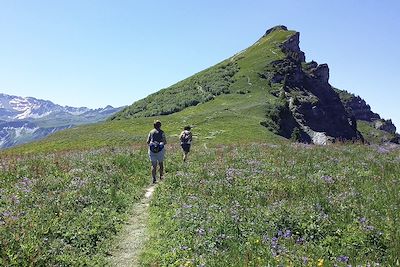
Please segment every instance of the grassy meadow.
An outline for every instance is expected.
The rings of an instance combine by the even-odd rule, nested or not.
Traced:
[[[142,266],[392,266],[399,266],[400,254],[400,150],[398,146],[380,145],[338,144],[322,147],[291,142],[263,127],[269,109],[278,107],[279,98],[271,93],[280,91],[281,84],[272,85],[259,75],[268,71],[268,64],[285,57],[279,46],[295,32],[275,31],[256,42],[253,46],[218,64],[134,104],[106,122],[81,126],[56,133],[45,139],[0,152],[0,266],[107,266],[107,254],[112,251],[114,239],[129,215],[129,210],[143,195],[151,180],[145,139],[155,119],[160,119],[167,135],[166,180],[157,185],[150,206],[150,238],[141,255]],[[177,137],[186,125],[193,125],[194,144],[188,163],[184,165]],[[370,125],[359,123],[360,130],[371,143],[382,140],[382,132],[373,130]]]
[[[116,149],[105,148],[86,151],[72,152],[63,152],[51,154],[39,154],[20,157],[2,156],[0,162],[0,266],[104,266],[106,262],[105,257],[111,243],[112,238],[117,233],[127,216],[127,212],[134,202],[142,198],[144,188],[148,185],[148,166],[142,163],[147,157],[145,150],[136,148]]]
[[[171,155],[168,160],[169,175],[167,180],[157,188],[151,204],[151,238],[142,256],[142,265],[147,266],[397,266],[400,259],[400,210],[400,149],[396,147],[370,147],[359,145],[339,145],[324,147],[299,144],[277,144],[255,143],[250,145],[221,145],[211,149],[195,147],[188,164],[181,164],[179,155]]]

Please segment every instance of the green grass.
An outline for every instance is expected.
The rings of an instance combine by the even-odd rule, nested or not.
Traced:
[[[280,142],[285,139],[273,134],[259,123],[265,120],[264,115],[266,111],[266,96],[261,92],[244,94],[232,94],[224,95],[207,102],[170,115],[124,120],[117,120],[77,127],[56,133],[43,140],[6,150],[2,153],[8,155],[37,153],[42,152],[71,151],[105,147],[122,147],[134,145],[140,143],[145,144],[146,136],[153,126],[153,122],[156,118],[162,120],[163,128],[171,142],[176,142],[179,134],[186,125],[192,125],[196,141],[207,144],[234,143],[238,140],[248,140],[248,142],[261,141]],[[223,135],[216,133],[224,133]]]
[[[104,266],[110,239],[119,229],[129,207],[141,197],[149,175],[145,141],[155,119],[160,119],[168,139],[166,168],[168,175],[166,181],[157,188],[151,206],[151,239],[142,256],[142,263],[146,266],[255,266],[315,266],[324,259],[325,266],[346,266],[337,259],[349,259],[346,264],[373,265],[378,262],[383,266],[393,265],[398,259],[399,243],[399,171],[400,151],[390,147],[382,147],[346,145],[320,147],[298,144],[292,145],[260,124],[265,121],[272,104],[280,100],[269,93],[280,88],[272,88],[258,75],[268,69],[268,64],[284,57],[278,46],[294,32],[275,31],[241,53],[173,86],[171,92],[164,90],[143,101],[122,113],[115,120],[78,127],[57,133],[43,140],[3,151],[0,155],[0,225],[1,265],[12,266]],[[178,135],[186,125],[193,125],[194,145],[188,165],[181,165],[181,153],[178,143]],[[183,95],[159,109],[157,105],[158,98],[168,97],[173,100],[178,93]],[[367,124],[358,123],[362,132],[371,133],[374,141],[379,139]],[[199,95],[198,84],[207,89],[208,95]],[[172,114],[147,117],[153,114],[166,114],[178,110]]]
[[[322,147],[298,145],[275,145],[258,143],[251,145],[223,146],[206,150],[198,146],[193,151],[188,165],[181,164],[179,155],[171,155],[169,159],[170,174],[164,184],[157,188],[151,204],[151,238],[142,257],[142,265],[147,266],[269,266],[316,266],[318,261],[324,261],[324,266],[371,265],[393,266],[399,259],[398,251],[400,251],[399,203],[400,181],[398,175],[400,171],[400,149],[382,152],[366,146],[338,146]]]
[[[389,141],[395,137],[395,135],[375,128],[372,124],[372,123],[364,121],[357,121],[357,127],[358,129],[362,134],[366,141],[372,144],[381,144]]]
[[[275,60],[282,59],[285,55],[280,51],[279,45],[295,33],[291,31],[276,31],[265,37],[261,38],[258,42],[241,53],[236,55],[171,86],[154,93],[143,99],[136,102],[111,118],[113,120],[147,116],[146,117],[170,114],[183,110],[188,107],[195,106],[201,103],[205,103],[221,95],[237,93],[245,94],[249,92],[261,91],[266,95],[267,86],[265,80],[260,79],[258,73],[262,73],[268,64]]]
[[[119,230],[127,215],[128,208],[142,197],[144,188],[149,184],[148,166],[142,163],[148,159],[144,149],[100,149],[81,152],[30,155],[26,157],[2,157],[0,161],[0,266],[103,266],[107,263],[105,259],[112,239]]]

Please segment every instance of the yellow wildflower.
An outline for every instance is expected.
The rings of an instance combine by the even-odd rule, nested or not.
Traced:
[[[318,267],[320,267],[324,266],[324,259],[318,259],[317,264]]]
[[[189,267],[192,266],[192,262],[190,261],[186,261],[184,265],[185,267]]]

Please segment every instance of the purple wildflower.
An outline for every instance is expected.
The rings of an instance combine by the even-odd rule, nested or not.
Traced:
[[[2,214],[2,216],[6,218],[11,216],[12,213],[9,211],[4,211]]]
[[[286,238],[290,238],[292,235],[292,234],[291,230],[286,230],[283,236]]]
[[[9,220],[14,221],[18,220],[19,218],[20,217],[16,215],[15,216],[13,212],[9,211],[4,211],[1,215],[4,219],[4,220],[1,221],[5,221],[5,219],[9,219]]]
[[[196,232],[201,236],[204,236],[206,232],[203,228],[199,228],[199,230],[198,228]]]
[[[308,263],[308,258],[304,256],[302,258],[304,266],[305,265]]]
[[[20,203],[20,201],[17,195],[13,195],[10,197],[11,203],[16,205]]]
[[[236,177],[241,175],[243,173],[239,170],[231,167],[227,169],[225,175],[227,180],[230,182]]]
[[[389,150],[382,146],[380,146],[377,148],[377,152],[381,154],[385,154],[391,152]]]
[[[82,179],[79,177],[75,177],[71,180],[71,184],[72,188],[77,189],[79,189],[83,187],[88,183],[87,179]]]
[[[271,248],[272,248],[276,249],[278,246],[278,238],[277,237],[273,237],[271,240]]]
[[[370,231],[372,231],[376,228],[374,226],[368,225],[366,227],[365,225],[365,230]]]
[[[29,178],[25,177],[23,179],[16,184],[17,189],[23,192],[27,193],[31,192],[31,188],[33,183]]]
[[[297,244],[301,245],[305,243],[303,242],[305,241],[303,237],[299,237],[296,241],[296,245]]]
[[[328,175],[325,175],[321,177],[327,184],[333,184],[334,182],[334,181],[333,177],[332,177]]]
[[[361,224],[365,224],[367,220],[365,217],[361,217],[360,219],[359,217],[359,221]]]
[[[339,262],[348,263],[349,259],[349,257],[347,256],[342,256],[344,255],[337,257],[337,261]]]
[[[283,235],[283,233],[280,229],[277,233],[278,237],[284,236]]]

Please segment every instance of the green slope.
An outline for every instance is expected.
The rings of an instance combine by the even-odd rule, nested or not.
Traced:
[[[273,134],[260,124],[265,118],[267,103],[274,101],[275,97],[268,93],[273,89],[258,75],[273,61],[281,59],[285,56],[279,47],[282,43],[296,32],[277,29],[277,30],[263,37],[249,48],[214,66],[196,74],[168,88],[161,90],[156,93],[136,102],[113,117],[107,122],[78,127],[57,133],[41,141],[29,144],[6,151],[6,153],[29,153],[66,150],[87,149],[95,147],[112,146],[122,146],[139,142],[143,143],[147,133],[152,127],[152,123],[155,118],[160,119],[167,134],[172,138],[178,134],[184,126],[188,124],[194,126],[194,134],[197,141],[207,144],[265,141],[277,141],[285,139]]]
[[[259,91],[266,91],[265,82],[260,79],[258,73],[262,73],[266,66],[273,61],[284,58],[284,55],[279,47],[289,37],[295,33],[291,31],[281,30],[277,30],[263,37],[252,46],[230,58],[216,65],[198,73],[170,87],[161,90],[143,99],[136,102],[111,118],[113,120],[123,119],[135,117],[162,115],[174,113],[182,110],[188,107],[207,102],[223,94],[232,94],[237,93],[242,94]]]

